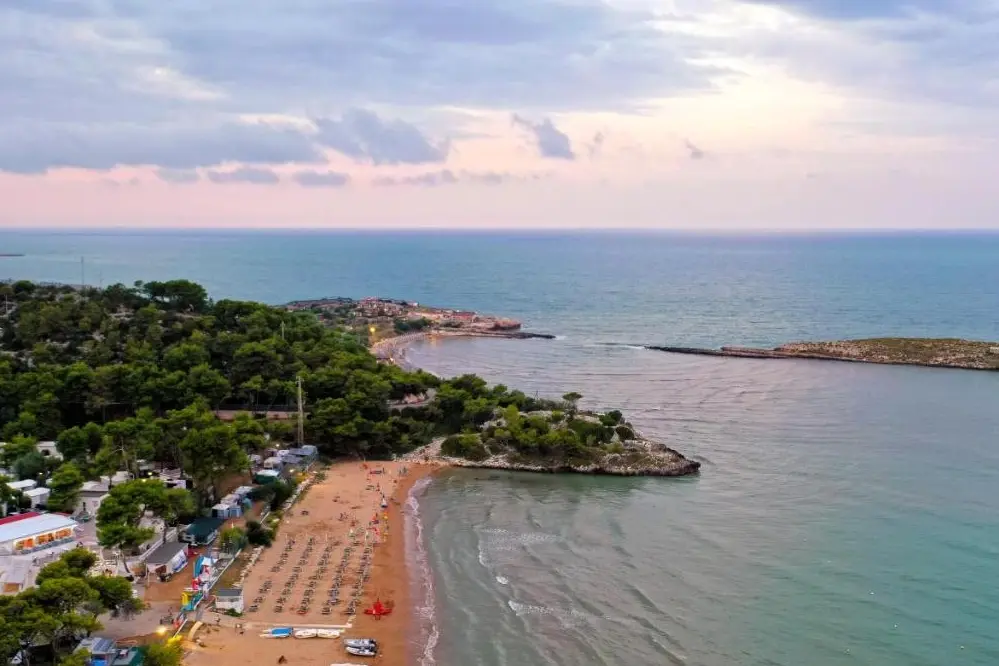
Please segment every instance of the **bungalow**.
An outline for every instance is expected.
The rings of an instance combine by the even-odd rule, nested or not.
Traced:
[[[220,588],[215,593],[215,606],[216,610],[224,612],[230,610],[242,614],[244,610],[244,600],[242,590],[234,588]]]
[[[37,488],[38,484],[36,481],[29,479],[7,482],[6,485],[12,490],[24,493],[25,492]]]
[[[85,650],[89,653],[88,666],[141,666],[144,660],[144,652],[135,647],[118,647],[113,639],[101,637],[92,637],[82,640],[75,651]]]
[[[79,498],[76,510],[77,514],[86,515],[92,517],[96,515],[101,504],[109,495],[110,487],[110,483],[102,481],[88,481],[84,483],[79,492]]]
[[[280,472],[272,469],[264,469],[256,471],[253,479],[255,483],[263,485],[265,484],[272,483],[280,479]]]
[[[188,561],[187,554],[187,544],[180,542],[165,543],[154,550],[146,559],[147,568],[154,572],[158,573],[173,574],[183,569],[186,565]]]
[[[206,545],[212,543],[218,538],[221,528],[224,523],[223,519],[211,517],[213,518],[199,518],[192,522],[180,535],[180,540],[196,545]]]
[[[42,505],[46,505],[48,501],[51,492],[50,488],[41,487],[35,488],[23,492],[23,495],[29,499],[31,508],[36,508]]]
[[[263,461],[263,466],[265,469],[280,470],[284,466],[284,462],[283,457],[275,456],[271,456]]]
[[[306,464],[310,464],[316,460],[318,456],[318,450],[316,446],[312,445],[301,445],[300,447],[289,449],[290,454],[304,460]]]
[[[44,456],[62,460],[63,456],[58,450],[57,445],[55,441],[41,441],[36,443],[36,450]]]

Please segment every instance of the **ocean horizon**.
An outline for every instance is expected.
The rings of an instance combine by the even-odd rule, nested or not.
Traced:
[[[999,579],[999,373],[910,367],[680,356],[641,349],[643,343],[712,346],[898,335],[999,340],[999,233],[774,234],[437,232],[431,233],[167,232],[81,233],[0,231],[0,252],[25,252],[25,257],[0,259],[0,279],[80,282],[81,256],[88,284],[186,278],[205,284],[214,298],[247,298],[275,304],[324,296],[387,296],[514,317],[531,330],[558,335],[558,340],[451,340],[414,344],[407,360],[442,376],[474,371],[489,380],[548,397],[579,390],[588,409],[621,409],[639,429],[702,463],[701,476],[691,479],[627,479],[450,471],[437,476],[416,498],[430,597],[420,608],[439,635],[421,663],[493,665],[688,664],[702,666],[940,666],[991,666],[998,662],[999,590],[986,582]]]

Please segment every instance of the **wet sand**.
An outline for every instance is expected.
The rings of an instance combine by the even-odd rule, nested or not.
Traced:
[[[256,602],[258,608],[238,619],[222,617],[222,626],[208,628],[198,635],[204,645],[186,644],[188,666],[245,666],[249,664],[276,664],[280,656],[286,657],[289,665],[326,666],[338,663],[374,662],[388,666],[406,666],[415,662],[418,646],[406,559],[405,528],[403,509],[409,490],[416,481],[434,472],[440,467],[398,462],[352,463],[338,463],[327,470],[325,480],[314,484],[284,518],[274,545],[266,549],[246,579],[243,594],[247,607]],[[374,637],[379,643],[379,654],[375,659],[347,656],[340,640],[262,638],[260,634],[275,626],[345,626],[343,637]],[[369,580],[363,585],[354,616],[345,613],[361,570],[364,547],[362,533],[377,512],[378,543],[374,545]],[[353,546],[340,587],[339,601],[328,615],[322,613],[337,566],[343,561],[345,549],[351,542],[350,529],[360,543]],[[394,612],[379,619],[363,614],[377,600],[394,607]],[[300,613],[309,583],[315,582],[311,604]],[[328,559],[327,570],[315,581],[309,579],[317,574],[324,552]],[[390,504],[384,511],[380,506],[383,492]],[[212,612],[204,617],[208,625],[215,621]],[[236,630],[235,623],[242,622],[244,634]],[[278,597],[287,597],[278,611]],[[384,474],[371,474],[373,469],[384,469]],[[340,520],[341,514],[350,514],[350,519]],[[263,588],[269,579],[271,588]]]

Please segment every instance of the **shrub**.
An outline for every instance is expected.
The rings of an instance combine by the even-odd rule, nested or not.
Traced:
[[[256,546],[262,546],[269,547],[273,541],[273,532],[265,528],[258,521],[247,521],[246,526],[246,537],[249,543]]]
[[[618,436],[621,441],[626,441],[635,439],[635,433],[632,428],[626,425],[619,425],[615,430]]]

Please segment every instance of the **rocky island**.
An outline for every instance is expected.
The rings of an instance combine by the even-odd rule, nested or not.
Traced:
[[[907,338],[891,337],[850,340],[789,343],[770,349],[735,346],[726,346],[718,349],[666,346],[647,346],[652,350],[676,353],[723,356],[749,358],[826,360],[883,364],[906,365],[981,370],[999,370],[999,342],[976,341],[953,338]]]

